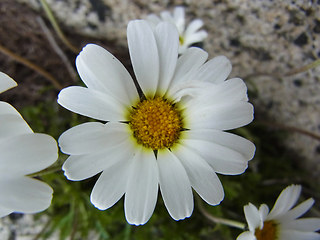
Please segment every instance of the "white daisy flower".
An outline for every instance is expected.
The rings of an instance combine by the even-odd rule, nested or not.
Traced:
[[[184,7],[178,6],[174,8],[173,14],[167,11],[160,12],[160,17],[154,14],[151,14],[147,16],[146,20],[155,26],[162,21],[167,21],[173,24],[177,27],[179,35],[179,53],[181,54],[185,52],[189,46],[196,43],[201,42],[206,38],[208,34],[205,30],[199,30],[203,25],[203,21],[200,19],[196,19],[190,22],[190,24],[185,28],[185,12]]]
[[[250,203],[244,207],[245,216],[249,226],[249,230],[239,235],[237,240],[320,240],[320,233],[314,232],[320,230],[320,218],[307,218],[297,219],[303,215],[311,208],[315,201],[311,198],[305,201],[293,208],[299,198],[301,191],[301,185],[291,185],[283,190],[279,196],[271,212],[266,204],[262,204],[258,210],[254,205]]]
[[[56,161],[58,154],[57,142],[50,136],[43,134],[34,133],[18,112],[8,103],[0,101],[0,194],[0,217],[3,217],[13,212],[34,213],[42,211],[46,209],[50,206],[53,192],[52,188],[43,182],[27,176],[29,174],[35,173],[44,169]],[[17,85],[15,81],[5,74],[0,72],[0,93]]]
[[[59,93],[58,102],[64,107],[72,111],[104,122],[89,122],[73,127],[60,136],[59,144],[63,152],[71,155],[63,165],[66,177],[71,180],[77,181],[89,178],[102,172],[91,193],[91,202],[99,209],[104,210],[114,205],[125,194],[125,213],[128,223],[137,225],[146,223],[151,216],[155,207],[159,185],[164,203],[170,214],[176,221],[190,216],[193,210],[193,202],[192,187],[208,203],[214,205],[219,204],[224,195],[222,186],[216,174],[239,174],[245,171],[248,162],[253,156],[255,148],[251,142],[241,137],[222,131],[233,129],[247,124],[253,120],[253,106],[248,102],[245,83],[239,77],[226,81],[232,67],[227,58],[220,56],[205,63],[209,54],[198,48],[191,48],[178,59],[178,32],[172,24],[163,21],[153,29],[145,20],[135,20],[128,24],[127,33],[129,50],[135,75],[143,93],[139,95],[132,78],[122,64],[111,53],[96,45],[90,44],[85,47],[76,59],[76,66],[81,78],[87,87],[72,86],[64,89]]]

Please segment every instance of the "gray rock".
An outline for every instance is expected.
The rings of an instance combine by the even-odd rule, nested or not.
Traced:
[[[45,225],[47,221],[47,217],[42,217],[36,221],[32,215],[28,214],[22,215],[24,214],[16,214],[15,212],[12,216],[8,216],[4,218],[0,219],[0,239],[7,240],[30,240],[35,238],[41,231]],[[53,240],[58,239],[58,232],[48,239]]]
[[[258,97],[250,99],[258,110],[267,113],[270,123],[274,122],[279,124],[297,127],[320,135],[320,67],[307,72],[285,77],[283,76],[290,71],[310,63],[320,56],[320,5],[311,1],[273,0],[268,1],[250,0],[226,0],[222,1],[200,0],[175,0],[153,1],[137,0],[132,1],[124,0],[47,0],[59,23],[72,31],[88,36],[116,41],[120,45],[126,47],[126,26],[131,19],[144,18],[151,13],[158,13],[166,9],[171,9],[176,5],[184,5],[186,9],[186,15],[189,19],[200,18],[205,22],[204,27],[208,32],[209,36],[204,42],[202,47],[209,52],[210,58],[219,55],[225,55],[230,59],[233,65],[232,76],[238,76],[248,81],[249,87],[254,85],[258,91]],[[290,133],[286,142],[287,146],[300,153],[305,167],[310,170],[310,176],[320,178],[320,142],[312,138],[298,133]],[[21,219],[13,220],[7,217],[0,220],[0,239],[11,239],[26,240],[33,239],[41,230],[47,219],[35,221],[31,215],[24,215]],[[40,12],[42,11],[38,0],[16,0],[25,4]],[[58,239],[58,235],[54,235],[51,239]]]
[[[232,76],[237,76],[252,81],[258,90],[259,97],[253,100],[256,109],[261,109],[267,112],[271,121],[303,129],[320,135],[320,84],[320,68],[314,69],[307,72],[288,77],[282,77],[291,70],[306,65],[320,57],[320,5],[314,1],[292,0],[257,1],[235,0],[213,1],[209,0],[195,1],[191,0],[153,1],[136,0],[132,1],[104,0],[65,0],[46,0],[60,23],[79,33],[109,40],[116,40],[119,45],[126,46],[126,25],[131,19],[143,18],[150,13],[158,13],[165,9],[171,9],[176,5],[185,5],[187,18],[201,18],[205,24],[204,28],[208,31],[209,37],[203,42],[203,48],[208,51],[211,57],[218,55],[225,55],[232,61],[233,67]],[[290,133],[290,137],[286,140],[287,145],[299,152],[306,161],[306,165],[314,176],[318,176],[320,171],[320,144],[316,140],[298,133]],[[39,3],[35,0],[18,0],[40,11]]]

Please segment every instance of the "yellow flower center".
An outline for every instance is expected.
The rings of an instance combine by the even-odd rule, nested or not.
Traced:
[[[179,38],[179,44],[182,45],[184,44],[184,37],[180,35]]]
[[[130,113],[129,118],[129,125],[137,142],[145,147],[155,150],[172,147],[177,141],[179,139],[180,133],[183,128],[181,113],[176,106],[171,103],[167,100],[160,97],[156,97],[152,99],[147,99],[140,102],[136,105]]]
[[[273,221],[265,221],[262,229],[257,228],[256,230],[255,228],[255,235],[257,239],[258,240],[277,240],[277,224]]]

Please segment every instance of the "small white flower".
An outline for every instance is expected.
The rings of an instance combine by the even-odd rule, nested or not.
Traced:
[[[253,156],[255,148],[251,142],[241,137],[222,131],[244,126],[253,120],[253,107],[248,101],[245,83],[239,78],[226,80],[232,68],[228,58],[221,56],[206,62],[208,54],[199,48],[191,48],[178,59],[178,33],[175,27],[167,22],[160,23],[153,29],[146,21],[138,20],[129,22],[127,32],[129,50],[135,75],[143,93],[139,95],[131,77],[122,64],[106,50],[96,45],[90,44],[85,47],[76,59],[76,66],[81,78],[87,87],[74,86],[63,89],[58,96],[58,103],[72,111],[104,122],[88,122],[72,128],[62,134],[59,139],[59,144],[63,152],[71,155],[62,166],[68,179],[77,181],[89,178],[102,172],[91,194],[91,201],[97,208],[104,210],[114,205],[125,194],[125,214],[128,222],[137,225],[146,223],[153,213],[157,199],[159,185],[164,203],[172,217],[176,220],[183,219],[190,216],[193,210],[193,202],[192,187],[208,204],[218,205],[224,196],[223,188],[216,174],[239,174],[245,171],[248,162]]]
[[[205,30],[199,30],[203,25],[203,21],[200,19],[195,19],[185,28],[185,12],[184,7],[179,6],[174,8],[173,14],[170,14],[170,12],[166,11],[161,12],[159,18],[157,15],[153,14],[148,15],[146,19],[149,22],[154,26],[155,26],[162,21],[166,21],[173,24],[177,27],[179,35],[179,53],[181,54],[185,52],[189,46],[196,43],[201,42],[206,38],[208,34]]]
[[[8,103],[0,101],[0,217],[3,217],[13,212],[34,213],[42,211],[46,209],[50,206],[53,191],[50,186],[38,180],[31,178],[26,175],[40,171],[47,167],[57,160],[58,150],[56,141],[51,137],[47,135],[34,133],[18,112]],[[5,74],[0,71],[0,93],[17,85],[15,81]]]
[[[314,232],[320,230],[320,218],[305,218],[297,219],[303,215],[311,208],[315,201],[311,198],[305,201],[293,208],[296,203],[297,202],[301,192],[301,185],[291,185],[283,190],[279,196],[273,208],[270,213],[268,206],[263,203],[258,210],[253,204],[250,203],[244,207],[245,216],[249,226],[249,230],[239,235],[237,240],[320,240],[320,233]]]

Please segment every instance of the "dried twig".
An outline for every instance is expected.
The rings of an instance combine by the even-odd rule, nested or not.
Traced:
[[[317,140],[320,141],[320,135],[314,133],[309,131],[292,126],[290,126],[273,122],[264,121],[258,120],[260,121],[256,121],[256,123],[261,123],[259,124],[267,125],[267,126],[272,128],[281,129],[289,131],[295,132],[308,136]]]
[[[48,18],[52,25],[55,31],[64,44],[72,51],[77,54],[79,53],[79,49],[72,45],[69,41],[64,35],[59,26],[50,8],[46,1],[47,0],[40,0],[42,6],[44,10],[48,17]]]
[[[311,63],[304,66],[300,68],[294,69],[286,73],[284,76],[291,76],[296,74],[301,73],[316,67],[320,65],[320,59],[318,59],[316,60]]]
[[[258,72],[250,74],[244,77],[244,79],[248,79],[250,78],[264,76],[278,78],[293,76],[293,75],[305,72],[313,68],[320,66],[320,59],[317,59],[311,63],[304,66],[300,68],[294,69],[291,70],[286,73],[282,74],[278,73],[264,72]]]
[[[16,54],[4,47],[5,46],[0,45],[0,52],[10,57],[16,61],[32,69],[50,81],[56,89],[61,90],[63,87],[52,75],[42,68],[33,63],[26,59]]]
[[[61,59],[65,65],[69,74],[74,82],[76,82],[77,76],[77,74],[64,52],[61,49],[56,42],[53,36],[43,20],[39,15],[36,19],[38,22],[41,28],[48,40],[50,44],[53,49]]]

